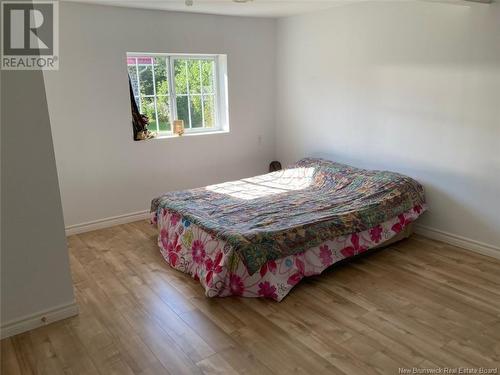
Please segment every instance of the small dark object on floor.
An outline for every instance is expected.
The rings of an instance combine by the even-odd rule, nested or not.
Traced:
[[[272,161],[270,164],[269,168],[269,172],[273,172],[277,171],[282,170],[282,166],[280,162],[278,161]]]

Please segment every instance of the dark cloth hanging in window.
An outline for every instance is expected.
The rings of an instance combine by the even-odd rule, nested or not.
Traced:
[[[134,95],[131,80],[129,75],[129,82],[130,94],[132,117],[132,121],[134,136],[134,140],[138,141],[139,140],[143,140],[144,136],[141,137],[141,133],[143,135],[148,132],[147,126],[149,122],[147,116],[140,114]]]

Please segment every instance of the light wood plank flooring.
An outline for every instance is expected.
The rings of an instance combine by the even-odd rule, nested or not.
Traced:
[[[169,268],[160,255],[156,243],[156,231],[144,221],[69,237],[70,257],[76,296],[81,310],[80,315],[1,341],[2,374],[173,374],[347,374],[397,374],[400,367],[446,367],[491,368],[500,367],[500,261],[495,260],[416,236],[366,256],[332,268],[320,276],[307,279],[297,286],[281,304],[268,300],[235,298],[207,299],[198,283],[186,275]]]

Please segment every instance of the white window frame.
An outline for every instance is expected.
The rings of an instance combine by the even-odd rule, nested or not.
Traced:
[[[214,107],[215,122],[213,127],[204,127],[204,111],[202,110],[202,119],[203,127],[192,128],[190,124],[185,124],[185,133],[190,134],[229,131],[228,112],[227,77],[227,56],[215,54],[188,54],[166,53],[126,52],[126,58],[136,58],[136,78],[138,83],[139,93],[138,106],[141,111],[140,79],[138,68],[137,58],[145,56],[165,58],[168,69],[167,76],[169,87],[168,97],[170,113],[171,131],[160,131],[159,126],[157,110],[157,99],[154,67],[152,62],[153,95],[144,95],[144,97],[148,97],[154,98],[156,121],[157,129],[149,129],[157,132],[159,136],[169,135],[173,135],[173,122],[177,117],[177,95],[175,91],[174,72],[174,65],[176,60],[209,60],[214,62],[214,90],[213,94],[207,94],[214,97]],[[200,85],[200,93],[196,94],[190,94],[187,87],[188,107],[189,114],[191,110],[190,99],[191,96],[200,96],[203,109],[203,85]]]

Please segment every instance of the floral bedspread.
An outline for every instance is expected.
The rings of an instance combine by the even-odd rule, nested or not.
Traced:
[[[178,214],[218,240],[227,243],[239,257],[251,275],[260,270],[262,266],[270,261],[301,253],[326,241],[348,234],[362,232],[397,217],[416,206],[422,206],[426,203],[422,185],[409,177],[391,172],[360,169],[322,159],[306,158],[284,170],[256,177],[195,189],[167,193],[153,200],[151,211],[158,214],[164,209]]]
[[[266,262],[255,274],[250,274],[240,258],[230,244],[208,233],[176,212],[164,209],[152,213],[152,222],[157,225],[160,231],[158,242],[161,253],[165,259],[173,268],[189,274],[200,281],[208,297],[242,296],[247,297],[267,297],[280,302],[302,278],[322,273],[326,268],[343,259],[357,255],[386,241],[400,233],[425,210],[425,206],[417,205],[412,209],[383,223],[362,232],[345,235],[326,241],[305,251]]]

